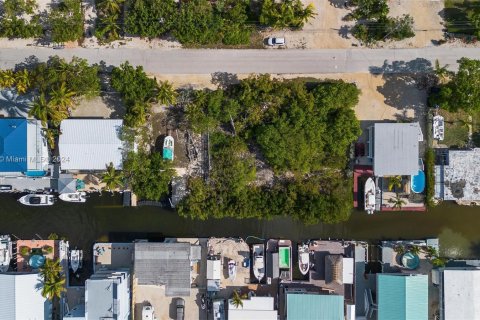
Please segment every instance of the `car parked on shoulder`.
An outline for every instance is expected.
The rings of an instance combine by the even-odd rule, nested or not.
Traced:
[[[286,44],[285,38],[281,37],[269,37],[267,40],[267,44],[270,46],[282,46]]]

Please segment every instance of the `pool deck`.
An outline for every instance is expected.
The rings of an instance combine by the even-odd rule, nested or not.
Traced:
[[[68,243],[60,240],[41,240],[33,239],[31,240],[18,240],[16,243],[17,257],[16,255],[17,271],[20,272],[30,272],[34,270],[29,264],[29,260],[30,256],[24,257],[20,254],[20,247],[26,246],[32,249],[41,249],[45,246],[50,246],[53,248],[53,252],[48,254],[42,253],[48,259],[60,259],[65,271],[68,267]]]

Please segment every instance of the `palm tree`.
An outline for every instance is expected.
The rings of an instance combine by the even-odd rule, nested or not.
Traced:
[[[233,295],[231,300],[231,304],[236,308],[242,307],[243,309],[243,302],[238,292],[234,290]]]
[[[391,191],[395,188],[401,188],[402,184],[402,177],[400,176],[392,176],[388,178],[389,180],[388,186],[388,190]]]
[[[60,263],[59,259],[54,260],[52,259],[46,259],[44,264],[40,269],[40,274],[43,280],[43,282],[47,282],[51,280],[54,280],[59,277],[63,269]]]
[[[412,254],[417,255],[419,254],[421,250],[419,246],[415,245],[413,245],[409,248],[408,252],[409,250]]]
[[[158,86],[158,91],[156,97],[158,102],[165,105],[171,105],[175,104],[177,93],[173,87],[172,83],[168,81],[162,81]]]
[[[448,64],[442,67],[440,64],[438,59],[436,59],[435,64],[435,68],[434,72],[435,74],[438,78],[441,84],[447,82],[452,73],[447,69],[449,66]]]
[[[0,87],[8,88],[12,87],[15,83],[15,75],[13,71],[11,70],[0,70]]]
[[[117,171],[116,170],[112,162],[106,167],[107,171],[102,175],[102,182],[106,183],[106,187],[110,192],[118,187],[124,186],[123,185],[123,175],[121,172]]]
[[[50,107],[46,99],[44,94],[42,93],[41,95],[32,102],[32,107],[28,113],[30,117],[34,117],[39,120],[41,121],[43,126],[46,126],[49,116],[49,111]]]
[[[56,106],[60,112],[64,111],[68,111],[68,108],[72,107],[74,104],[73,97],[74,97],[76,93],[67,89],[66,84],[65,82],[61,82],[63,83],[57,89],[52,91],[50,95],[50,103],[52,106]]]
[[[114,14],[116,15],[109,15],[102,18],[101,17],[102,31],[103,34],[107,34],[107,38],[109,41],[113,41],[119,39],[120,37],[119,35],[120,27],[118,24],[118,15]]]
[[[400,197],[398,193],[397,193],[395,198],[391,198],[387,201],[392,204],[394,209],[396,209],[401,210],[404,204],[405,206],[406,202]]]
[[[42,292],[41,293],[43,297],[52,300],[55,298],[61,298],[61,294],[66,290],[65,287],[65,277],[62,275],[58,274],[58,276],[54,278],[48,279],[49,280],[43,282]]]
[[[105,15],[114,14],[120,13],[121,10],[120,5],[123,1],[121,0],[102,0],[98,5],[99,8]]]
[[[23,69],[22,71],[18,71],[15,73],[15,77],[16,87],[18,93],[21,94],[25,93],[29,88],[30,86],[30,74],[27,69]]]
[[[427,257],[434,258],[432,257],[438,256],[438,252],[437,249],[431,246],[428,246],[426,247],[422,250],[426,253]]]

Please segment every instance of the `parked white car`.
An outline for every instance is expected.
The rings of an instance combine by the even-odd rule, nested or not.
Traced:
[[[267,44],[270,46],[282,46],[286,44],[285,39],[286,38],[280,37],[269,37],[267,40]]]

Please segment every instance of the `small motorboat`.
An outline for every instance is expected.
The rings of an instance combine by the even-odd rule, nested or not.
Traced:
[[[69,202],[82,203],[86,202],[87,198],[87,196],[86,192],[76,192],[74,193],[64,193],[59,195],[59,198],[63,201]]]
[[[364,192],[365,200],[364,198],[365,204],[364,203],[365,208],[365,212],[366,210],[368,214],[373,214],[375,210],[375,192],[376,192],[374,179],[373,181],[372,177],[368,178],[365,184],[365,194]]]
[[[174,161],[174,138],[171,136],[166,136],[164,140],[163,149],[163,159]]]
[[[228,265],[228,269],[229,279],[233,281],[236,277],[236,273],[237,269],[236,262],[233,260],[229,260]]]
[[[444,117],[439,115],[437,115],[433,117],[433,139],[438,139],[436,140],[443,141],[444,139]]]
[[[50,206],[54,204],[55,197],[53,195],[45,194],[29,194],[22,197],[18,200],[21,204],[29,206]]]
[[[142,320],[154,320],[155,318],[154,314],[154,310],[153,306],[149,305],[145,306],[143,306],[142,311]]]
[[[0,185],[0,192],[8,192],[13,190],[13,189],[12,185]]]
[[[298,263],[299,269],[302,274],[302,275],[306,275],[309,271],[310,265],[310,259],[309,248],[307,244],[303,244],[298,246]]]
[[[82,250],[71,250],[70,253],[70,267],[74,273],[81,267],[81,262],[83,258],[83,254]]]
[[[256,244],[252,246],[253,256],[253,271],[254,275],[260,284],[265,275],[265,264],[264,249],[264,245],[262,244]]]
[[[1,237],[0,235],[0,272],[7,272],[9,268],[11,259],[12,257],[12,242],[10,236],[6,235],[2,235]]]

